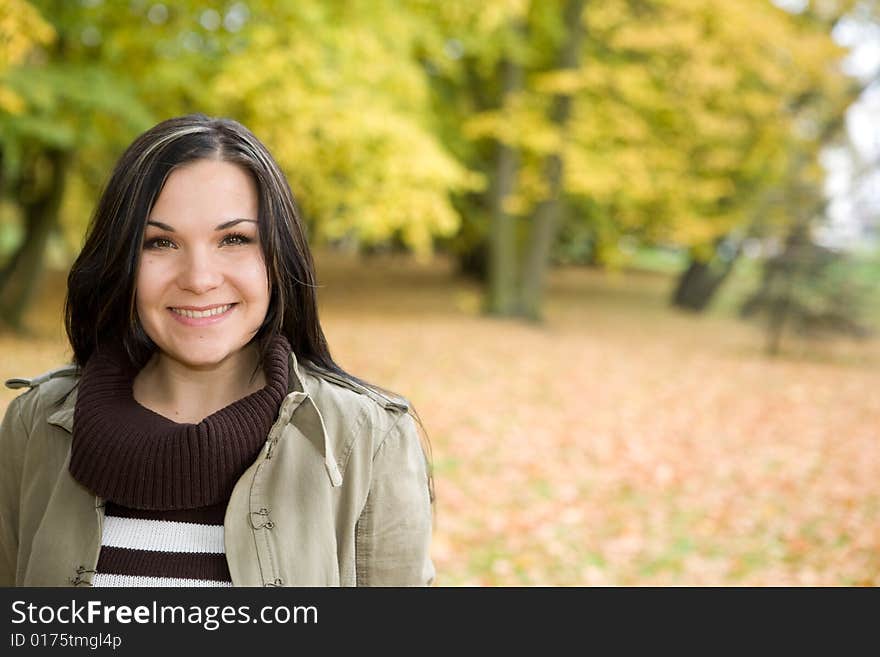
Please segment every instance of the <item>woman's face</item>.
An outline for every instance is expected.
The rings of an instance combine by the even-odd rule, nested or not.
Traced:
[[[171,172],[148,218],[137,281],[136,308],[145,331],[165,356],[194,369],[210,369],[236,357],[255,335],[267,313],[269,302],[268,277],[259,239],[257,188],[249,173],[240,166],[226,162],[204,159],[185,165]]]

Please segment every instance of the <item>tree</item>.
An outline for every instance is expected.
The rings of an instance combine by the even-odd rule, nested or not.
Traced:
[[[764,318],[767,338],[766,349],[767,355],[776,355],[781,351],[782,339],[788,329],[799,334],[819,337],[834,334],[840,334],[858,338],[867,338],[872,332],[862,314],[871,291],[854,277],[846,254],[815,243],[810,230],[816,218],[803,214],[800,221],[792,227],[781,250],[765,263],[761,285],[746,301],[741,308],[741,316],[745,318]],[[809,199],[809,191],[805,189],[805,196]],[[824,209],[825,203],[818,203]]]
[[[714,253],[714,244],[725,244],[758,212],[767,194],[785,173],[787,143],[801,117],[786,109],[808,90],[838,96],[843,76],[829,65],[843,52],[831,41],[827,26],[785,12],[763,0],[733,3],[710,0],[641,1],[592,3],[489,3],[469,10],[455,4],[444,11],[446,39],[460,46],[454,62],[430,62],[437,73],[435,86],[450,117],[446,134],[452,150],[471,168],[484,172],[495,185],[461,202],[465,228],[460,251],[472,262],[471,253],[488,253],[488,263],[509,262],[510,239],[499,239],[487,226],[517,231],[517,276],[503,275],[521,287],[517,313],[539,317],[540,295],[534,295],[548,263],[545,255],[557,236],[556,221],[583,224],[582,233],[592,234],[593,261],[612,261],[619,238],[631,235],[642,241],[689,247],[695,255]],[[498,284],[490,280],[488,309],[509,314],[509,304],[497,302]],[[516,90],[506,83],[513,63],[520,72]],[[498,221],[500,208],[517,219]],[[500,277],[493,267],[480,267],[482,273]],[[510,181],[515,160],[516,183]]]
[[[851,2],[817,8],[808,8],[798,15],[777,11],[781,26],[788,37],[768,41],[777,53],[777,69],[770,75],[783,83],[767,87],[776,94],[776,102],[768,106],[777,110],[780,120],[769,114],[753,116],[752,123],[774,151],[768,166],[755,168],[751,176],[735,175],[740,191],[738,204],[743,210],[733,221],[718,224],[719,232],[713,243],[702,241],[690,245],[690,262],[678,280],[672,296],[672,304],[680,308],[699,312],[708,307],[714,295],[733,270],[745,241],[787,231],[793,220],[784,210],[786,203],[785,195],[791,189],[790,172],[804,161],[814,165],[827,142],[829,121],[839,120],[859,91],[842,73],[840,63],[843,53],[830,39],[834,26],[851,7]],[[816,187],[822,184],[820,174],[812,178]]]

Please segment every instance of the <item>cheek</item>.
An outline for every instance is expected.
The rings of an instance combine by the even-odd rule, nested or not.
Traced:
[[[150,258],[144,258],[140,264],[136,281],[135,295],[136,307],[139,313],[149,310],[149,305],[157,300],[162,286],[161,276],[161,272]]]
[[[261,302],[268,305],[269,297],[269,287],[267,270],[262,261],[253,263],[244,270],[241,271],[242,275],[241,279],[243,287],[247,290],[248,295],[254,303]]]

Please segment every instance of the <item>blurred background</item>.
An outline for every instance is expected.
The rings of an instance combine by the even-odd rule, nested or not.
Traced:
[[[36,375],[71,358],[61,320],[67,269],[78,251],[97,197],[116,159],[135,136],[164,118],[194,111],[236,118],[254,131],[281,162],[301,206],[317,258],[322,318],[335,358],[350,372],[408,396],[422,416],[432,447],[437,499],[433,555],[441,585],[880,585],[880,203],[880,2],[876,0],[348,0],[198,2],[0,0],[0,378]],[[1,391],[0,412],[18,392]]]

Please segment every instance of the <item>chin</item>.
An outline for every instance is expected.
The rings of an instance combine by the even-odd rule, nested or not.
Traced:
[[[164,352],[170,357],[189,368],[194,369],[209,369],[218,365],[241,351],[242,347],[238,347],[233,345],[215,346],[210,346],[206,345],[202,347],[195,347],[184,349],[175,349]]]

